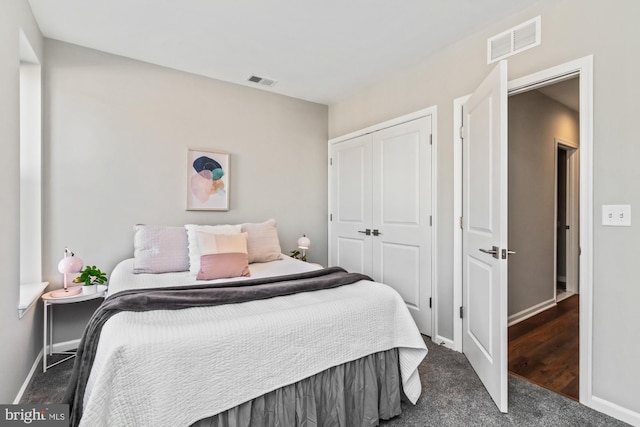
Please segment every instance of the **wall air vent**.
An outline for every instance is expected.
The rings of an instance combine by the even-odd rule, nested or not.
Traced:
[[[488,39],[487,44],[487,62],[491,63],[508,57],[541,44],[541,17],[538,16],[534,18],[508,30]]]
[[[272,86],[274,86],[277,82],[276,80],[258,76],[252,75],[247,80],[247,81],[258,84],[271,87]]]

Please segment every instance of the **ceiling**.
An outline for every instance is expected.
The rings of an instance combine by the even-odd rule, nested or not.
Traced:
[[[579,77],[574,77],[574,78],[550,85],[539,88],[538,91],[564,105],[574,111],[579,112]]]
[[[378,0],[33,0],[29,0],[35,18],[44,36],[50,38],[224,81],[261,88],[277,93],[325,104],[332,104],[382,79],[400,69],[411,65],[498,20],[540,0],[407,0],[402,1]],[[246,81],[251,74],[276,80],[277,84],[269,88]]]

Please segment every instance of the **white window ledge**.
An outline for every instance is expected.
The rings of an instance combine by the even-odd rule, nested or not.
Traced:
[[[31,308],[40,297],[47,286],[48,286],[49,282],[42,282],[38,283],[24,284],[20,285],[20,300],[18,308],[18,312],[19,318],[22,318],[27,311]]]

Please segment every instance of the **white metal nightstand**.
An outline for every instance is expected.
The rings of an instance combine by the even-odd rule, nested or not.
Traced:
[[[49,308],[51,306],[61,304],[69,304],[87,301],[105,297],[107,286],[97,284],[98,288],[96,292],[88,294],[77,294],[67,297],[60,297],[56,298],[52,296],[53,291],[47,293],[41,296],[44,303],[44,307],[43,356],[43,372],[56,365],[75,357],[75,352],[66,351],[58,354],[68,355],[65,358],[50,365],[47,365],[47,356],[53,355],[53,307]]]

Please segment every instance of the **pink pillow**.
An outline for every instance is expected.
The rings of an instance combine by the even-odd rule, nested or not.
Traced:
[[[210,280],[235,277],[250,276],[250,272],[248,264],[247,239],[247,233],[231,235],[214,234],[203,232],[197,232],[198,246],[201,254],[200,259],[200,267],[196,279],[199,280]]]
[[[223,253],[219,254],[201,255],[201,266],[197,276],[197,280],[211,280],[223,278],[229,278],[246,276],[250,276],[250,272],[248,264],[248,255],[239,253]]]

